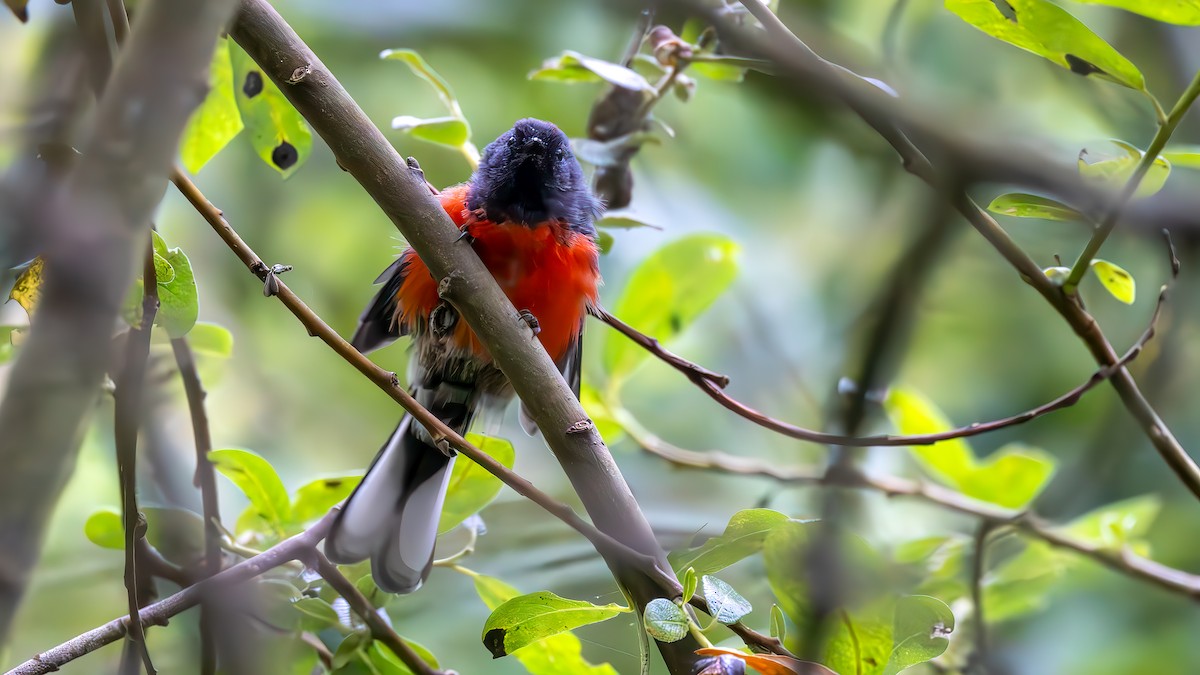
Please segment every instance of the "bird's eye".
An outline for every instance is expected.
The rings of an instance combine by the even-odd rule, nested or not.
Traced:
[[[511,148],[515,148],[518,142],[515,134],[508,137],[507,141],[507,145]]]
[[[555,150],[555,157],[560,160],[565,158],[565,154],[564,150],[560,147]]]

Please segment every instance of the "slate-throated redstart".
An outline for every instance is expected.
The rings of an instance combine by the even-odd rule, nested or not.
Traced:
[[[601,202],[590,193],[566,135],[551,123],[525,118],[486,147],[479,166],[467,183],[454,186],[439,194],[442,205],[516,308],[532,315],[539,340],[579,396],[583,320],[589,306],[596,302],[600,280],[594,220],[603,212]],[[486,412],[502,413],[512,394],[511,387],[475,334],[450,305],[439,299],[435,278],[410,247],[375,280],[384,285],[361,316],[351,343],[363,353],[386,345],[402,335],[413,336],[409,384],[415,399],[458,433],[465,433],[474,418]],[[454,460],[433,446],[429,432],[406,415],[378,454],[364,478],[337,515],[324,547],[329,559],[345,565],[369,558],[376,585],[388,592],[405,593],[416,590],[429,574],[446,486]],[[530,432],[537,429],[523,413],[522,424]]]

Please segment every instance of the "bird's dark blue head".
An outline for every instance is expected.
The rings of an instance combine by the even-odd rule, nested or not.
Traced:
[[[581,167],[574,155],[567,136],[553,124],[528,117],[520,121],[485,148],[479,167],[471,178],[467,208],[482,209],[489,220],[499,223],[513,223],[534,226],[547,221],[560,221],[572,229],[594,237],[594,221],[603,211],[602,203],[591,194],[585,182]]]

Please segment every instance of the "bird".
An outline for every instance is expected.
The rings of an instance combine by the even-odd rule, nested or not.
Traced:
[[[567,136],[553,123],[525,117],[485,147],[478,166],[467,181],[438,192],[441,205],[521,315],[578,397],[580,386],[583,324],[589,309],[597,305],[601,281],[595,221],[603,214],[603,204],[589,189]],[[475,421],[502,415],[514,392],[483,344],[452,306],[439,298],[436,279],[410,246],[375,281],[382,286],[360,316],[351,344],[363,354],[385,346],[403,336],[412,336],[409,370],[410,392],[419,403],[456,432],[464,435]],[[330,561],[349,565],[369,558],[374,582],[383,591],[402,594],[417,591],[431,572],[439,518],[455,456],[436,447],[428,430],[406,414],[373,460],[364,477],[336,515],[323,548]],[[527,432],[536,433],[533,421],[523,409],[520,422]]]

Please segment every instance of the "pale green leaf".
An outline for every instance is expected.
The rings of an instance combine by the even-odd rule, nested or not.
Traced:
[[[681,608],[669,600],[662,598],[655,598],[646,605],[643,617],[644,627],[648,635],[658,641],[669,643],[678,641],[689,633],[689,619]]]
[[[604,621],[631,610],[615,604],[600,606],[584,601],[563,598],[547,591],[542,591],[516,597],[506,601],[495,609],[488,618],[483,629],[482,640],[495,659],[501,657],[543,638],[582,626]]]
[[[762,546],[767,579],[781,609],[802,631],[808,618],[809,591],[804,576],[804,558],[811,534],[810,528],[814,524],[791,520],[771,530]]]
[[[287,178],[305,162],[311,153],[312,135],[308,125],[283,94],[249,56],[239,48],[230,47],[234,78],[233,83],[237,105],[255,151],[263,161]]]
[[[1193,26],[1200,25],[1200,0],[1073,0],[1083,4],[1094,4],[1105,5],[1118,8],[1156,20],[1173,24]]]
[[[827,644],[823,663],[837,673],[854,673],[858,675],[878,675],[882,673],[893,648],[893,634],[892,627],[881,609],[874,608],[860,612],[841,611],[835,620],[831,636]]]
[[[319,598],[303,597],[292,602],[291,606],[303,615],[315,621],[317,626],[322,628],[328,626],[338,625],[340,621],[336,610],[327,602]]]
[[[789,520],[788,516],[780,512],[768,509],[746,509],[733,514],[721,535],[711,538],[700,547],[672,553],[669,557],[669,562],[676,571],[694,568],[696,574],[701,576],[719,571],[761,550],[768,535]]]
[[[1103,286],[1116,299],[1126,304],[1131,304],[1135,301],[1136,293],[1136,285],[1133,276],[1122,268],[1111,262],[1100,259],[1094,259],[1091,264],[1091,268]]]
[[[1034,218],[1055,221],[1074,221],[1085,220],[1084,216],[1068,206],[1052,199],[1030,194],[1020,193],[1009,193],[998,196],[986,207],[990,212],[1022,218]]]
[[[337,476],[314,480],[297,489],[291,508],[291,520],[297,524],[303,524],[322,517],[333,507],[348,497],[362,480],[362,474],[357,475]]]
[[[382,51],[379,57],[385,60],[395,60],[405,63],[411,70],[415,74],[427,82],[435,89],[446,108],[455,113],[455,117],[461,117],[457,100],[448,82],[435,70],[416,51],[409,49],[390,49]]]
[[[460,147],[470,139],[470,130],[466,121],[458,117],[448,116],[424,119],[411,116],[398,116],[392,119],[392,128],[409,133],[413,137],[425,141],[456,148]]]
[[[586,379],[581,382],[580,395],[580,401],[607,446],[611,448],[619,440],[624,436],[624,430],[599,392]]]
[[[529,78],[535,80],[548,80],[564,82],[594,82],[605,81],[615,86],[635,91],[641,91],[651,94],[656,90],[642,75],[622,65],[586,56],[574,51],[565,51],[559,56],[545,61],[540,69],[529,74]]]
[[[1084,149],[1080,152],[1077,163],[1080,175],[1087,180],[1119,193],[1134,174],[1144,155],[1143,151],[1123,141],[1112,140],[1108,142],[1116,149],[1091,150]],[[1157,193],[1163,188],[1170,174],[1171,163],[1161,155],[1156,158],[1142,178],[1132,196],[1134,198],[1144,198]]]
[[[227,477],[240,489],[250,502],[251,507],[270,525],[278,531],[282,531],[291,520],[291,504],[286,490],[276,471],[266,459],[251,451],[238,449],[221,449],[209,452],[208,457],[218,471]]]
[[[411,669],[380,640],[374,640],[367,652],[368,661],[378,670],[380,675],[415,675]],[[436,670],[440,668],[438,660],[429,649],[411,639],[405,638],[405,644],[415,652],[420,659]]]
[[[752,611],[752,604],[730,585],[717,577],[705,574],[701,579],[703,596],[709,610],[709,615],[718,622],[728,625],[736,623]]]
[[[941,655],[949,645],[948,636],[955,628],[955,617],[949,606],[940,600],[929,596],[915,595],[900,598],[896,604],[893,628],[893,647],[884,670],[884,675],[893,675],[912,666],[926,662]]]
[[[150,231],[154,241],[156,272],[159,268],[158,261],[160,256],[172,272],[167,280],[158,279],[157,288],[159,306],[155,319],[155,324],[162,327],[171,338],[178,338],[188,334],[197,321],[198,313],[198,294],[194,275],[187,255],[179,248],[167,248],[165,243],[157,232]]]
[[[618,675],[609,663],[595,665],[588,662],[582,657],[582,643],[572,632],[563,632],[542,639],[511,653],[531,675]],[[507,601],[521,594],[517,589],[496,578],[483,575],[474,575],[474,584],[478,594],[488,608],[494,610]]]
[[[683,331],[729,287],[736,276],[738,247],[732,240],[722,235],[710,234],[695,234],[676,240],[655,251],[632,272],[617,304],[614,314],[643,333],[667,342]],[[606,337],[604,349],[604,365],[610,377],[620,381],[647,357],[647,352],[622,336],[610,332]]]
[[[1080,75],[1087,76],[1092,75],[1138,90],[1145,90],[1144,77],[1137,68],[1110,45],[1063,9],[1046,0],[945,0],[946,8],[974,27],[998,39],[1043,57]]]
[[[439,533],[448,532],[470,516],[482,510],[496,497],[502,486],[501,481],[464,455],[460,455],[456,460],[450,476],[438,529]],[[505,439],[468,433],[467,440],[497,461],[511,469],[515,460],[515,452],[511,443]]]
[[[234,93],[233,72],[228,39],[219,39],[210,67],[209,76],[210,89],[204,101],[193,114],[182,136],[180,151],[183,164],[189,172],[196,173],[240,133],[244,126]]]
[[[204,557],[205,528],[203,518],[200,514],[184,508],[142,506],[140,510],[147,520],[146,540],[169,561],[186,567],[194,565]]]
[[[187,341],[192,350],[198,355],[222,358],[228,358],[232,356],[234,339],[232,333],[224,327],[214,323],[198,321],[187,334]]]
[[[962,439],[951,439],[930,445],[910,447],[910,452],[923,468],[939,480],[956,488],[968,496],[1010,508],[1023,508],[1039,494],[1054,473],[1055,459],[1040,450],[1016,444],[1006,445],[981,462],[976,459],[969,445]],[[933,403],[916,392],[893,388],[884,401],[884,408],[900,433],[907,435],[937,433],[954,428],[949,421]]]
[[[1180,145],[1178,146],[1170,146],[1160,153],[1160,157],[1170,162],[1171,166],[1192,169],[1200,169],[1200,145]]]

